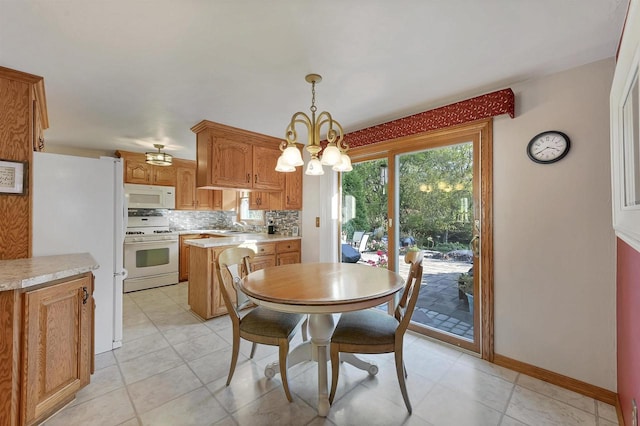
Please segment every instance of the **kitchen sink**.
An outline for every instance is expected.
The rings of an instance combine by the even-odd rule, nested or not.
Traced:
[[[208,230],[208,233],[221,234],[237,234],[248,233],[245,231],[237,230],[221,229],[219,230],[216,229],[212,230]]]

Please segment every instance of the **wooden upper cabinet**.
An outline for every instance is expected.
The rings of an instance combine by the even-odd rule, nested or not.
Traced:
[[[284,173],[285,177],[285,188],[282,199],[282,210],[302,210],[302,190],[303,180],[302,171],[303,167],[299,167],[293,172]]]
[[[212,135],[212,146],[210,162],[212,169],[212,179],[211,183],[215,186],[233,188],[250,188],[253,180],[252,164],[253,158],[253,147],[250,143],[239,140],[234,140],[228,137]]]
[[[234,190],[215,190],[197,189],[196,192],[201,194],[202,193],[206,193],[208,192],[213,194],[212,198],[213,206],[213,210],[235,211],[238,207],[238,192]]]
[[[202,194],[197,193],[195,184],[196,172],[195,162],[186,160],[175,160],[174,164],[176,168],[176,210],[197,210],[195,209],[209,210],[213,209],[212,197],[210,192]],[[198,204],[202,201],[202,205]]]
[[[30,183],[32,179],[31,169],[34,150],[44,150],[44,130],[49,127],[43,78],[38,76],[0,66],[0,159],[10,161],[26,163],[27,179],[24,183],[27,195],[1,195],[0,202],[0,259],[14,259],[31,257],[32,221],[31,190]]]
[[[241,190],[256,190],[270,192],[276,192],[284,190],[284,176],[274,170],[280,153],[280,139],[204,120],[191,129],[197,136],[197,187],[230,188]]]
[[[252,210],[302,210],[302,168],[296,168],[295,172],[281,173],[284,177],[284,191],[278,192],[267,192],[251,191],[249,197],[249,208]]]
[[[223,210],[222,195],[223,191],[219,190],[205,190],[197,189],[194,185],[195,191],[196,210]],[[195,186],[195,180],[194,183]]]
[[[253,177],[252,188],[260,190],[270,190],[279,191],[283,189],[284,185],[284,177],[283,173],[275,171],[275,166],[281,153],[279,145],[271,146],[261,146],[255,145],[253,148]]]
[[[146,184],[150,185],[152,181],[151,168],[152,166],[146,163],[143,158],[136,158],[127,154],[125,157],[123,154],[125,175],[124,180],[125,183],[142,184]]]
[[[249,210],[275,210],[280,208],[280,199],[279,194],[274,194],[274,198],[276,201],[272,203],[271,200],[271,193],[267,192],[253,191],[249,193]]]
[[[176,161],[176,210],[192,210],[196,208],[195,191],[195,162],[192,166],[187,162],[179,164]]]
[[[176,170],[174,166],[152,166],[152,185],[172,186],[176,186]]]
[[[176,210],[236,210],[236,192],[229,190],[218,190],[200,189],[196,188],[196,163],[193,161],[178,159],[174,161],[176,168]]]
[[[117,151],[116,155],[120,156],[124,161],[124,183],[169,186],[176,186],[176,166],[156,166],[146,163],[144,154],[124,151]]]

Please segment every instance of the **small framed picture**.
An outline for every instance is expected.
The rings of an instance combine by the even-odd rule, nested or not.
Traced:
[[[6,194],[23,195],[26,193],[27,183],[26,175],[28,162],[19,162],[7,160],[0,160],[0,194]]]

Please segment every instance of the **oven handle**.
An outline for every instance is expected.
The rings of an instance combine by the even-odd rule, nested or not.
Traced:
[[[165,240],[145,241],[125,242],[124,245],[130,245],[128,246],[135,245],[153,245],[171,243],[177,243],[178,240],[172,239],[170,240]]]

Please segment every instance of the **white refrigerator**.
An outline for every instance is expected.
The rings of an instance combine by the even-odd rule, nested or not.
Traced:
[[[89,252],[101,267],[94,271],[95,279],[94,297],[96,302],[95,321],[95,354],[101,353],[122,346],[122,287],[126,272],[123,267],[123,251],[125,210],[123,188],[123,168],[121,159],[105,157],[99,159],[35,152],[31,172],[33,176],[33,256]]]

